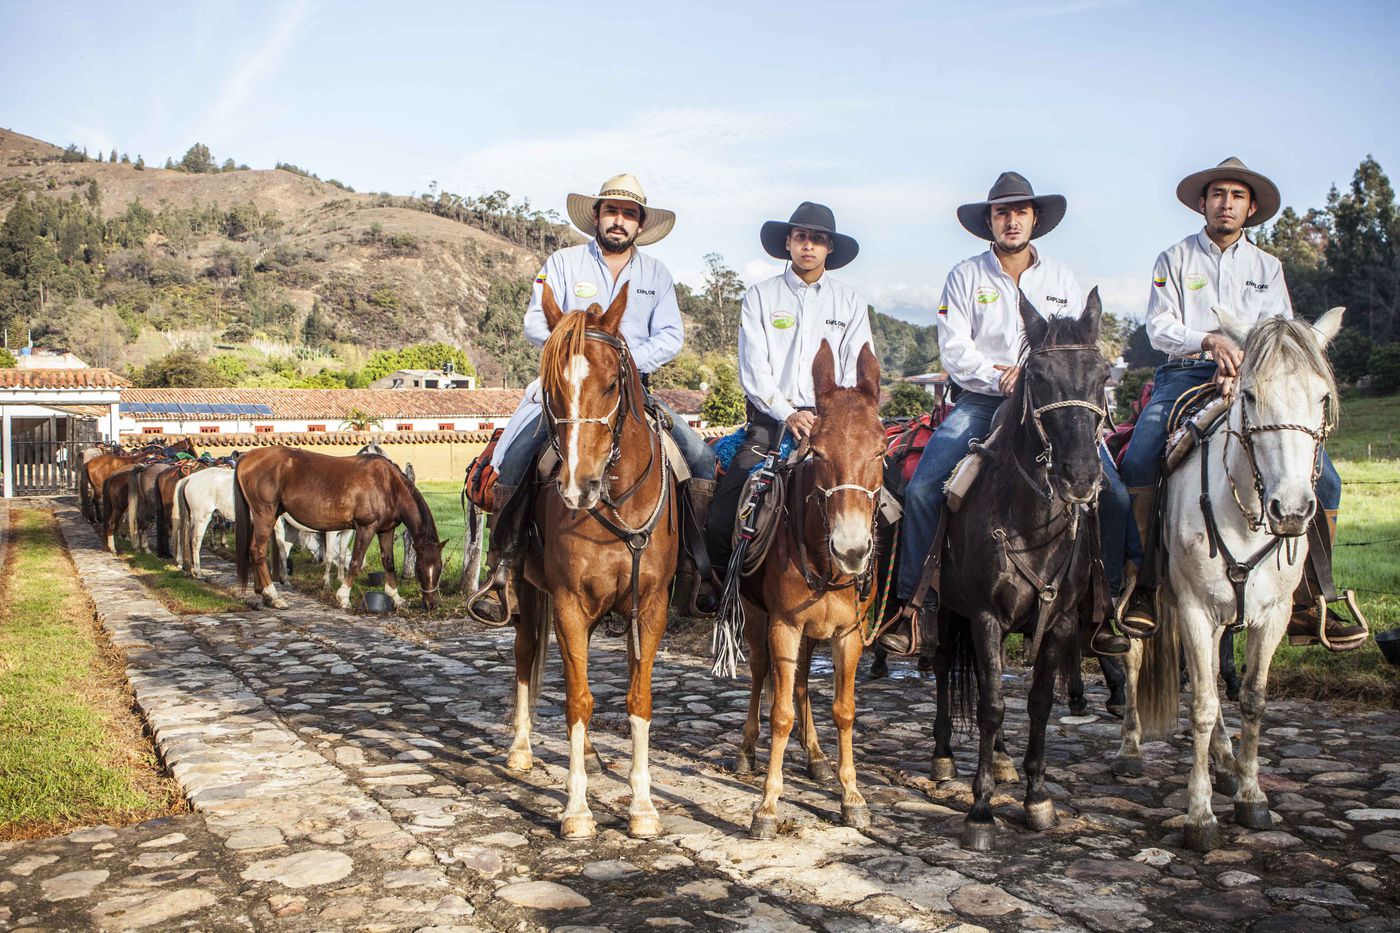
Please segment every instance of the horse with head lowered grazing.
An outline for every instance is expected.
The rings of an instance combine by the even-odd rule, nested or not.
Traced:
[[[507,767],[527,771],[533,762],[530,744],[531,709],[543,668],[551,611],[563,658],[569,750],[568,799],[560,831],[565,838],[591,837],[598,831],[587,800],[587,767],[593,760],[587,731],[594,706],[588,682],[589,635],[607,613],[617,613],[626,621],[630,677],[627,704],[633,740],[629,833],[635,837],[654,837],[662,830],[651,796],[648,758],[652,667],[665,626],[679,546],[679,511],[675,484],[660,433],[646,416],[644,387],[620,329],[630,288],[625,283],[605,313],[598,304],[565,315],[548,285],[543,289],[543,308],[551,333],[542,350],[540,370],[545,425],[559,462],[553,478],[534,489],[533,515],[539,544],[529,548],[516,583],[520,611],[515,644],[516,672],[515,734]]]

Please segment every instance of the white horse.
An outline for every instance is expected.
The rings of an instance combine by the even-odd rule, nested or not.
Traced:
[[[1220,792],[1234,795],[1234,820],[1249,829],[1272,827],[1267,798],[1259,787],[1257,753],[1269,666],[1290,618],[1293,594],[1304,572],[1308,545],[1306,533],[1318,507],[1314,487],[1323,441],[1337,419],[1337,389],[1323,349],[1339,330],[1344,308],[1330,310],[1315,326],[1271,316],[1248,328],[1216,308],[1223,332],[1244,348],[1244,361],[1229,411],[1168,476],[1163,540],[1166,571],[1156,594],[1160,629],[1153,639],[1133,642],[1127,660],[1127,704],[1115,773],[1140,775],[1142,736],[1168,738],[1177,728],[1179,708],[1178,635],[1183,645],[1192,688],[1190,716],[1194,750],[1183,839],[1188,847],[1205,851],[1219,846],[1222,833],[1211,809],[1211,763]],[[1237,621],[1247,630],[1246,669],[1242,693],[1240,748],[1236,757],[1223,725],[1217,689],[1218,653],[1223,629]]]
[[[274,526],[275,554],[282,568],[286,567],[292,546],[300,545],[309,551],[314,559],[324,564],[323,586],[329,588],[333,569],[344,593],[336,592],[342,608],[349,608],[349,591],[344,587],[352,554],[354,530],[323,532],[301,525],[284,512]],[[274,574],[274,579],[281,579],[282,573]]]
[[[174,532],[176,564],[197,578],[204,576],[200,561],[200,554],[207,529],[215,514],[232,521],[233,513],[233,469],[229,467],[212,467],[179,479],[176,486],[171,519]]]

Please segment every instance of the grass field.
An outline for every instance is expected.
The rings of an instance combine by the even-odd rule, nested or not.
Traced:
[[[173,563],[149,553],[141,554],[123,551],[122,554],[132,569],[133,575],[149,588],[156,597],[171,611],[181,614],[197,614],[241,611],[249,608],[246,604],[229,596],[222,590],[193,579],[177,569]]]
[[[0,839],[48,835],[73,825],[101,822],[123,824],[170,813],[179,802],[178,787],[163,775],[131,705],[120,660],[101,634],[73,566],[61,544],[52,515],[44,510],[11,510],[11,547],[5,569],[3,610],[0,614]]]
[[[1400,457],[1400,395],[1381,397],[1364,396],[1354,393],[1343,393],[1341,407],[1341,424],[1326,445],[1333,460],[1357,461],[1375,459],[1395,460]]]

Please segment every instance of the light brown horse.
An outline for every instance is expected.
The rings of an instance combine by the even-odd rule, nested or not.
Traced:
[[[379,454],[336,457],[287,447],[275,446],[255,449],[240,458],[235,470],[234,499],[237,574],[240,586],[245,587],[251,574],[255,591],[269,607],[286,609],[287,603],[279,596],[268,572],[267,549],[277,518],[285,512],[305,527],[324,532],[354,530],[355,536],[349,571],[336,595],[341,608],[348,608],[350,592],[372,538],[378,537],[386,579],[384,591],[398,607],[403,604],[394,567],[394,531],[401,524],[408,529],[418,556],[415,572],[428,610],[437,607],[442,563],[442,550],[447,542],[438,539],[433,515],[420,492],[411,484],[397,465]]]
[[[530,744],[531,702],[537,691],[547,642],[550,604],[564,665],[569,750],[568,803],[562,815],[561,832],[565,838],[588,838],[598,831],[587,800],[588,727],[594,707],[587,670],[590,634],[608,611],[629,620],[628,649],[630,680],[627,703],[633,741],[629,834],[643,838],[659,835],[662,826],[651,798],[648,762],[652,666],[665,626],[679,543],[677,496],[658,432],[645,419],[643,385],[619,330],[630,289],[625,283],[605,314],[596,302],[586,310],[563,314],[546,285],[543,308],[552,332],[541,354],[541,373],[545,418],[561,462],[554,482],[542,484],[535,495],[534,513],[543,547],[529,551],[517,582],[521,611],[517,627],[515,735],[507,765],[514,770],[528,770],[532,762]]]
[[[150,461],[160,457],[182,452],[194,454],[194,445],[187,437],[169,446],[149,445],[132,452],[122,453],[101,452],[89,458],[88,451],[84,451],[83,462],[79,472],[80,497],[84,516],[93,523],[104,521],[106,515],[102,510],[105,501],[104,494],[106,481],[114,471],[133,463]]]
[[[743,582],[746,639],[749,647],[752,682],[748,715],[738,756],[738,772],[752,771],[763,683],[772,674],[771,745],[764,797],[752,816],[751,836],[771,840],[776,834],[786,745],[794,723],[794,685],[798,687],[803,736],[813,777],[826,777],[830,770],[817,741],[807,689],[807,672],[814,640],[830,641],[834,672],[832,713],[839,734],[838,776],[843,789],[842,822],[857,829],[869,825],[869,811],[857,785],[852,746],[855,708],[855,674],[863,646],[862,625],[876,593],[870,577],[876,568],[874,522],[883,475],[885,436],[878,412],[879,363],[868,344],[858,356],[856,387],[844,388],[836,383],[833,349],[824,340],[813,364],[817,422],[808,442],[812,456],[798,464],[788,478],[785,522],[760,568]]]

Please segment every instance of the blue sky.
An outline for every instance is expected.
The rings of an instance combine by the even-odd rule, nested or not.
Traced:
[[[1040,243],[1044,252],[1071,263],[1085,286],[1099,284],[1112,311],[1140,315],[1155,254],[1199,225],[1172,195],[1179,177],[1234,154],[1275,179],[1288,205],[1319,206],[1369,152],[1400,182],[1400,2],[1349,3],[1068,0],[948,3],[561,3],[341,2],[92,4],[0,2],[0,125],[62,145],[72,141],[104,153],[113,146],[158,164],[197,141],[259,169],[285,160],[366,191],[423,192],[431,182],[467,195],[500,188],[561,212],[567,191],[590,191],[619,170],[637,173],[653,203],[678,210],[677,230],[653,250],[681,281],[699,284],[705,252],[717,251],[751,283],[779,269],[758,246],[758,227],[810,198],[833,206],[841,229],[862,241],[861,256],[840,274],[881,310],[928,323],[949,268],[982,248],[954,219],[957,204],[982,198],[1000,170],[1020,170],[1041,191],[1066,194],[1067,220]]]

